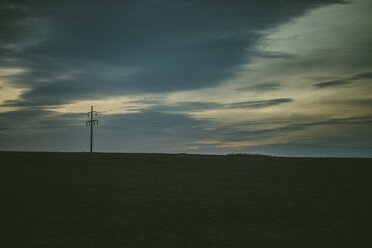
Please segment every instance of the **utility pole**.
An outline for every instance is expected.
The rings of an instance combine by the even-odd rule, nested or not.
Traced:
[[[91,106],[91,110],[92,111],[88,112],[88,119],[90,116],[90,120],[86,121],[86,126],[90,126],[90,152],[93,152],[93,127],[94,125],[98,125],[98,121],[97,119],[93,119],[93,115],[97,116],[97,112],[95,111],[93,111],[93,106]]]

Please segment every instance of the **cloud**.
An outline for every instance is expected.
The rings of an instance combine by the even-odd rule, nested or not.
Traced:
[[[275,99],[259,101],[252,101],[242,102],[232,103],[227,105],[228,108],[261,108],[278,105],[284,103],[292,102],[293,100],[289,98],[278,98],[280,99]]]
[[[278,90],[280,87],[281,86],[280,83],[273,82],[270,82],[266,83],[262,83],[249,86],[237,88],[236,90],[239,91],[269,91]]]
[[[100,124],[95,130],[95,148],[100,151],[167,152],[206,152],[217,153],[263,151],[295,155],[308,150],[320,155],[321,148],[330,145],[345,151],[359,147],[363,151],[371,146],[369,102],[367,79],[372,78],[370,70],[371,60],[369,55],[370,43],[368,1],[358,1],[346,4],[342,1],[282,1],[279,6],[277,1],[210,0],[172,1],[165,0],[135,1],[39,1],[6,1],[0,8],[0,69],[6,72],[1,75],[1,87],[20,90],[12,97],[3,98],[1,109],[19,109],[0,114],[0,149],[81,151],[89,148],[89,128],[85,128],[85,113],[65,114],[72,109],[67,105],[75,104],[75,113],[91,104],[98,108],[105,108],[93,102],[115,104],[115,114],[99,116]],[[340,89],[333,95],[327,90],[315,90],[336,87]]]
[[[371,79],[372,77],[372,72],[365,72],[367,73],[363,73],[355,75],[350,78],[351,80],[364,79]]]
[[[237,109],[256,109],[274,106],[284,103],[292,102],[294,99],[286,98],[280,98],[276,99],[265,100],[255,101],[251,101],[228,103],[223,104],[216,102],[180,102],[169,105],[165,105],[159,104],[144,109],[146,110],[166,112],[197,112],[210,110]]]
[[[320,88],[336,86],[343,85],[350,83],[348,80],[331,80],[333,81],[328,81],[320,83],[314,84],[314,86]]]
[[[227,143],[227,148],[231,143],[231,147],[239,147],[252,146],[252,144],[266,143],[262,141],[268,141],[269,144],[276,144],[292,142],[301,142],[305,143],[309,142],[316,146],[316,144],[323,146],[331,143],[326,143],[333,139],[334,140],[347,139],[350,143],[337,144],[337,142],[332,142],[332,146],[340,146],[345,147],[358,145],[358,139],[363,146],[372,146],[371,132],[368,127],[372,124],[372,116],[359,116],[357,117],[331,119],[314,122],[307,122],[292,124],[286,124],[282,123],[279,127],[265,128],[260,127],[264,123],[251,123],[225,124],[215,125],[212,132],[211,130],[213,139],[220,141],[220,145]],[[297,137],[292,135],[298,132],[306,133],[308,134]],[[348,129],[349,135],[340,135],[343,131]],[[336,134],[331,131],[327,131],[328,127],[332,127],[333,131],[336,131]],[[322,126],[325,131],[318,133],[313,130],[322,130]],[[240,142],[238,146],[235,146],[234,142]],[[250,145],[244,145],[245,142]],[[356,141],[355,137],[359,137]]]
[[[136,152],[140,151],[145,152],[184,152],[187,145],[195,141],[199,138],[205,138],[210,135],[208,128],[215,126],[215,121],[211,120],[194,118],[186,114],[174,113],[166,113],[152,110],[148,110],[137,113],[125,114],[118,114],[100,117],[100,124],[96,129],[96,149],[102,151],[129,151]]]
[[[39,109],[24,109],[26,110],[11,111],[0,113],[0,132],[2,132],[12,130],[18,134],[20,130],[34,130],[45,131],[46,129],[61,128],[67,128],[74,127],[78,126],[83,127],[83,121],[86,115],[80,114],[62,114],[52,111],[45,110]]]
[[[0,113],[0,150],[6,151],[9,150],[23,151],[27,150],[32,151],[79,151],[88,150],[87,145],[89,141],[89,134],[85,124],[86,114],[62,114],[51,111],[48,111],[40,109],[26,109],[28,110],[11,111]]]
[[[372,141],[370,127],[372,120],[371,116],[331,119],[314,122],[306,122],[294,124],[276,123],[276,127],[265,128],[271,121],[261,122],[254,121],[234,123],[225,123],[210,119],[195,118],[187,114],[161,112],[148,109],[138,113],[107,115],[98,115],[99,124],[95,129],[95,151],[128,152],[202,152],[219,153],[259,151],[275,154],[279,151],[286,155],[304,154],[304,150],[297,148],[291,152],[282,150],[296,143],[304,149],[305,145],[309,149],[307,154],[314,154],[324,146],[332,144],[333,149],[343,149],[348,154],[356,147],[371,147]],[[85,151],[89,150],[89,128],[85,127],[86,114],[82,113],[72,114],[62,114],[51,111],[37,110],[27,110],[9,112],[0,114],[0,150],[12,150]],[[340,136],[328,131],[327,127],[338,132],[348,133]],[[292,135],[298,132],[304,132],[307,134],[297,137]],[[320,127],[326,128],[324,132],[319,133],[315,132]],[[281,143],[289,145],[281,147]]]
[[[354,83],[355,80],[366,79],[371,79],[372,77],[372,72],[367,72],[358,74],[348,77],[344,78],[344,79],[328,81],[320,83],[314,84],[315,87],[320,88],[331,87],[336,86],[349,84]]]
[[[276,2],[246,1],[199,1],[175,2],[155,1],[113,1],[106,3],[79,1],[67,2],[21,1],[16,4],[6,1],[4,6],[13,6],[8,8],[2,8],[2,28],[0,32],[3,56],[14,59],[14,65],[27,68],[26,72],[8,79],[14,84],[26,86],[30,89],[20,96],[19,102],[8,102],[8,105],[26,106],[55,105],[80,100],[120,95],[151,93],[156,94],[216,87],[235,74],[241,65],[249,60],[255,54],[247,55],[247,49],[253,47],[262,34],[258,31],[274,27],[304,13],[309,9],[339,1],[310,1],[282,2],[280,8],[274,7]],[[271,58],[289,57],[285,54],[265,52],[260,55]],[[66,73],[70,76],[61,80]],[[79,74],[73,73],[80,70]]]

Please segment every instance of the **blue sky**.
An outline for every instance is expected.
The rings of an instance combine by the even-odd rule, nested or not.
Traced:
[[[287,156],[347,156],[370,157],[372,153],[372,85],[372,41],[371,26],[372,3],[367,0],[343,1],[302,0],[272,1],[193,1],[148,0],[144,1],[3,1],[0,5],[0,150],[89,151],[89,128],[85,128],[86,114],[92,104],[98,112],[99,125],[95,130],[94,150],[103,152],[230,153],[256,153]]]

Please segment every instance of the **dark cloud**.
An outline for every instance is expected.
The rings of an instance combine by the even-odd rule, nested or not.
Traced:
[[[0,150],[20,150],[43,151],[81,151],[86,150],[86,145],[89,141],[89,135],[88,130],[85,126],[86,114],[62,114],[51,111],[36,109],[37,110],[27,109],[29,110],[15,111],[11,111],[3,113],[0,113]]]
[[[209,125],[211,125],[211,120],[206,120],[193,118],[186,114],[167,113],[155,111],[143,111],[138,113],[112,115],[102,119],[104,123],[99,127],[110,129],[118,129],[124,132],[129,131],[133,132],[135,135],[148,134],[164,135],[169,134],[177,135],[179,137],[188,137],[191,129],[195,135],[201,134],[199,132]]]
[[[276,99],[265,100],[255,101],[238,102],[223,104],[216,102],[180,102],[170,105],[166,105],[158,104],[154,106],[148,107],[146,110],[166,112],[194,112],[210,110],[232,109],[245,108],[253,109],[262,108],[278,105],[284,103],[292,102],[293,100],[289,98],[280,98]]]
[[[355,75],[350,78],[351,80],[364,79],[371,79],[372,77],[372,72],[365,72],[367,73],[363,73]]]
[[[344,79],[328,81],[320,83],[314,84],[315,87],[320,88],[331,87],[336,86],[349,84],[354,83],[354,80],[365,79],[371,79],[372,77],[372,72],[367,72],[365,73],[357,74],[350,77],[344,78]]]
[[[249,122],[245,122],[230,124],[224,124],[214,125],[212,133],[214,138],[223,142],[252,141],[259,141],[267,139],[290,136],[290,134],[297,131],[306,130],[316,127],[323,126],[353,127],[358,126],[359,130],[363,130],[364,133],[357,136],[364,140],[368,137],[368,141],[362,143],[367,144],[370,142],[369,147],[372,143],[371,137],[372,132],[365,129],[372,124],[372,116],[361,116],[359,117],[332,119],[323,121],[292,124],[277,123],[280,127],[270,128],[258,128],[261,126],[265,126],[268,124],[272,124],[270,121],[266,123]],[[313,140],[314,144],[319,137],[306,137],[306,140]],[[350,138],[354,136],[350,134]]]
[[[0,113],[0,150],[36,150],[85,151],[89,149],[89,128],[85,127],[86,114],[63,114],[44,110],[45,106],[57,105],[85,99],[98,99],[103,97],[149,93],[154,97],[137,102],[154,105],[143,109],[136,109],[138,113],[99,116],[100,124],[95,130],[95,147],[96,151],[171,152],[185,152],[189,146],[199,146],[195,152],[227,153],[232,152],[257,152],[288,155],[315,154],[341,154],[346,151],[360,151],[371,156],[371,116],[293,124],[285,124],[275,120],[265,122],[220,123],[212,119],[198,119],[186,113],[206,110],[237,109],[257,109],[292,102],[292,98],[283,98],[229,103],[211,102],[180,102],[169,107],[156,97],[164,93],[215,87],[233,76],[253,57],[286,61],[294,68],[308,68],[312,64],[319,66],[321,61],[308,59],[305,63],[293,64],[294,54],[257,51],[257,45],[264,32],[303,14],[312,9],[343,1],[311,0],[262,1],[230,0],[181,1],[159,0],[97,1],[79,0],[54,1],[13,0],[0,3],[0,68],[23,68],[23,72],[2,77],[12,86],[30,89],[22,94],[20,100],[5,101],[4,106],[18,106],[23,110]],[[201,140],[216,140],[223,143],[241,141],[261,141],[273,138],[286,137],[292,133],[322,126],[333,126],[346,131],[338,137],[326,134],[322,137],[299,137],[296,142],[252,147],[230,148],[217,147],[218,144],[202,144]],[[372,71],[344,78],[320,80],[313,86],[323,88],[347,85],[358,80],[372,78]],[[236,90],[263,92],[280,89],[281,84],[274,82],[256,83]],[[365,99],[354,103],[367,105],[371,100]],[[328,144],[337,150],[327,149]],[[276,128],[265,128],[274,124]]]
[[[166,112],[194,112],[207,110],[220,109],[224,107],[224,105],[216,102],[180,102],[170,105],[156,105],[148,108],[148,110]]]
[[[174,113],[167,113],[149,110],[137,113],[109,115],[99,115],[99,124],[95,129],[95,151],[138,152],[183,152],[188,151],[188,147],[198,147],[195,152],[225,153],[234,152],[257,152],[278,155],[331,155],[336,153],[325,153],[330,149],[341,150],[345,151],[344,155],[361,153],[370,155],[370,149],[367,153],[365,148],[371,148],[372,140],[372,135],[370,127],[372,123],[372,116],[335,119],[315,122],[309,122],[289,125],[283,124],[275,128],[259,128],[273,123],[271,121],[259,122],[222,123],[211,119],[199,119],[186,114]],[[89,147],[89,128],[85,127],[86,113],[72,114],[61,114],[51,111],[33,110],[0,113],[0,150],[32,150],[65,151],[87,151]],[[298,145],[296,149],[288,150],[294,143],[279,144],[266,146],[243,146],[239,148],[222,148],[217,146],[227,142],[248,141],[260,141],[273,138],[288,137],[291,133],[302,130],[306,130],[321,126],[332,126],[346,130],[344,135],[307,136],[296,140]],[[199,142],[203,140],[216,140],[222,142],[215,144],[204,144]],[[328,150],[321,147],[332,146]],[[358,150],[358,146],[364,148]]]
[[[258,31],[276,26],[320,5],[335,3],[340,1],[317,0],[285,1],[279,5],[274,1],[244,1],[240,0],[228,1],[104,1],[79,1],[5,1],[1,10],[0,42],[2,49],[1,56],[13,59],[13,64],[28,69],[22,75],[12,76],[11,81],[15,84],[27,86],[30,90],[22,95],[20,102],[8,102],[9,105],[54,105],[82,99],[94,99],[105,96],[144,93],[159,93],[204,88],[218,85],[237,71],[240,65],[249,59],[249,51],[253,52],[255,43],[261,35]],[[287,58],[287,54],[262,54],[261,56],[273,58]],[[0,66],[9,63],[2,61]]]
[[[372,147],[372,134],[370,128],[372,121],[372,116],[334,119],[322,121],[285,125],[275,128],[260,128],[260,124],[270,124],[253,122],[225,124],[208,119],[197,119],[185,114],[179,114],[151,111],[140,113],[110,116],[107,120],[102,120],[103,124],[97,129],[98,148],[102,150],[127,151],[137,151],[138,147],[145,151],[184,151],[188,147],[198,147],[195,152],[223,153],[236,152],[253,152],[258,150],[262,153],[291,156],[300,155],[324,156],[324,154],[336,156],[336,152],[344,151],[343,157],[349,154],[358,154],[358,147],[360,155],[367,156],[372,155],[365,147]],[[228,142],[260,141],[274,138],[289,137],[294,132],[311,129],[320,126],[333,126],[347,131],[346,135],[338,135],[308,136],[297,139],[294,143],[284,141],[283,147],[279,144],[264,146],[243,146],[239,148],[217,147]],[[202,140],[216,140],[222,143],[210,144],[203,144]],[[296,144],[299,146],[295,149],[289,150],[284,149]]]
[[[280,83],[270,82],[266,83],[262,83],[249,86],[243,87],[241,87],[235,90],[239,91],[269,91],[278,90],[280,87],[281,86]]]
[[[336,86],[348,84],[351,82],[347,79],[345,80],[336,80],[328,81],[320,83],[314,84],[314,86],[320,88]]]
[[[269,124],[271,122],[265,123],[249,122],[225,124],[209,119],[197,119],[185,114],[181,114],[167,113],[150,110],[147,112],[110,116],[102,120],[103,124],[99,128],[100,132],[113,133],[107,137],[101,136],[103,144],[107,145],[109,139],[123,140],[127,147],[146,146],[149,150],[151,146],[156,150],[160,146],[164,149],[169,150],[173,144],[177,144],[181,150],[188,146],[191,146],[196,144],[202,148],[208,147],[209,150],[217,144],[203,144],[198,141],[203,140],[218,140],[222,144],[226,142],[249,141],[261,141],[267,139],[291,136],[289,135],[293,132],[310,129],[314,127],[325,126],[336,126],[345,128],[352,127],[348,129],[352,133],[343,136],[343,139],[350,139],[349,143],[336,144],[337,136],[325,135],[322,142],[319,137],[307,137],[302,140],[298,138],[298,142],[311,142],[315,148],[317,141],[320,146],[327,145],[327,141],[334,140],[333,145],[346,148],[347,146],[353,147],[357,145],[358,141],[350,142],[353,138],[358,137],[359,142],[365,146],[371,146],[372,142],[369,128],[372,123],[372,116],[347,118],[331,119],[323,121],[294,124],[289,125],[284,124],[276,128],[260,128],[260,125]],[[151,143],[147,140],[158,140],[158,143]],[[130,143],[135,142],[135,145]]]
[[[278,105],[278,104],[291,102],[294,101],[290,98],[279,98],[277,99],[266,100],[260,101],[254,101],[240,102],[228,104],[228,108],[261,108]]]
[[[11,111],[0,113],[0,133],[9,132],[13,132],[19,134],[20,131],[24,130],[45,131],[46,129],[63,128],[79,127],[83,127],[83,121],[85,120],[86,116],[82,114],[60,114],[53,111],[49,111],[40,109],[24,109],[26,110],[15,111]]]

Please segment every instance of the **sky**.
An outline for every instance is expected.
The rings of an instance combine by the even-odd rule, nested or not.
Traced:
[[[101,152],[140,152],[226,154],[236,153],[265,154],[277,156],[366,157],[372,157],[372,0],[284,0],[280,1],[232,0],[145,0],[107,1],[70,0],[58,1],[26,0],[2,0],[0,4],[0,150],[33,151],[89,151],[90,128],[86,127],[87,113],[92,105],[98,113],[99,125],[94,127],[94,150]]]

